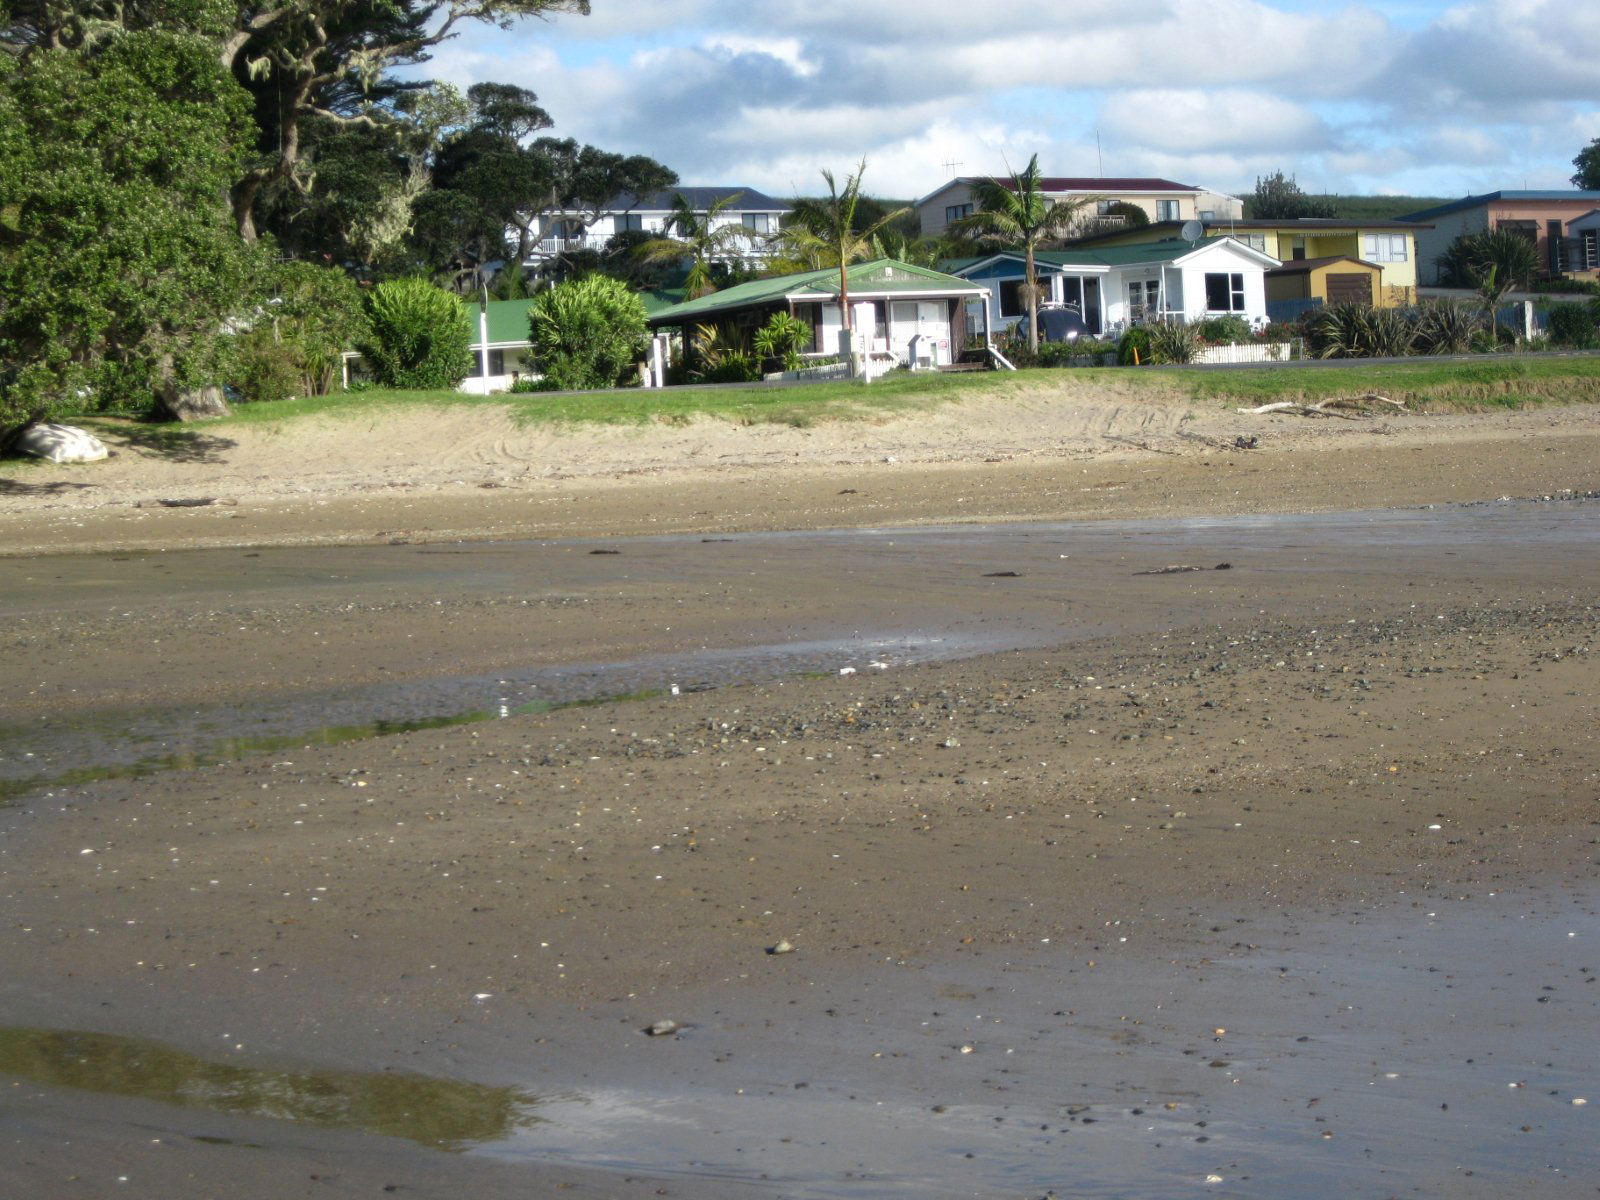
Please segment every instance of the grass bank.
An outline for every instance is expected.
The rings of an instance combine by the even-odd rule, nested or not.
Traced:
[[[774,424],[805,427],[824,422],[886,419],[965,400],[1001,400],[1024,393],[1035,398],[1058,390],[1064,398],[1112,394],[1126,402],[1184,402],[1239,408],[1284,400],[1312,401],[1376,391],[1417,411],[1483,411],[1550,403],[1588,403],[1600,398],[1600,357],[1509,356],[1494,358],[1339,366],[1312,365],[1214,370],[1102,368],[1035,369],[1013,372],[939,375],[898,373],[869,385],[841,382],[782,386],[759,385],[570,393],[503,394],[485,397],[449,391],[369,391],[241,406],[229,418],[205,424],[208,435],[232,425],[274,425],[316,416],[376,417],[405,408],[495,409],[526,425],[685,423],[701,416],[745,425]],[[190,430],[169,427],[176,438],[190,437]]]

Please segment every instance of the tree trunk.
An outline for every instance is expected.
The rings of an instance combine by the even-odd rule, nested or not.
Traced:
[[[1038,349],[1038,289],[1035,276],[1034,242],[1031,240],[1026,243],[1026,275],[1025,284],[1027,291],[1027,305],[1029,325],[1029,336],[1028,341],[1030,352],[1036,356]]]

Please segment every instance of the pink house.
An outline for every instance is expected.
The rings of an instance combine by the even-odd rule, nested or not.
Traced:
[[[1416,234],[1419,275],[1423,285],[1439,284],[1438,259],[1459,236],[1495,229],[1513,229],[1525,235],[1537,246],[1543,273],[1548,277],[1571,275],[1594,275],[1600,266],[1600,245],[1596,244],[1593,215],[1600,206],[1600,191],[1497,191],[1406,215],[1402,220],[1429,223],[1433,228]]]

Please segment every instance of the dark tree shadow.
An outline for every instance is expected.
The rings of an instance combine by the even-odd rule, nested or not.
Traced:
[[[65,481],[31,484],[20,480],[0,478],[0,495],[37,496],[60,494],[73,490],[93,488],[100,485],[92,483]]]
[[[133,426],[96,431],[102,438],[141,455],[178,463],[219,463],[225,461],[222,453],[237,446],[237,441],[183,428]]]

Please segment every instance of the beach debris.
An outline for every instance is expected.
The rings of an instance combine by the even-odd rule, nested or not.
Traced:
[[[786,939],[780,939],[777,943],[767,949],[768,955],[780,955],[792,953],[796,950],[795,946]]]
[[[839,668],[839,675],[844,676],[852,675],[856,673],[856,668],[852,666],[847,666]]]
[[[621,551],[613,549],[594,549],[589,552],[590,555],[601,556],[619,555]]]
[[[960,747],[960,742],[953,737],[948,737],[938,744],[944,748],[951,749]]]
[[[1253,450],[1260,448],[1260,439],[1258,435],[1238,435],[1233,442],[1233,448],[1243,450]]]
[[[1221,562],[1209,568],[1187,564],[1171,564],[1158,568],[1133,573],[1137,576],[1151,576],[1198,572],[1209,570],[1223,571],[1233,569],[1231,562]]]
[[[683,1028],[678,1022],[670,1019],[662,1019],[654,1022],[644,1030],[649,1037],[663,1037],[675,1034]]]
[[[1008,570],[985,573],[984,578],[1017,578],[1021,577],[1019,572]]]
[[[51,423],[40,423],[29,426],[15,436],[11,447],[16,451],[55,463],[76,463],[98,461],[109,457],[109,450],[100,440],[81,428]]]
[[[191,497],[189,498],[164,498],[154,501],[157,506],[169,508],[195,508],[212,506],[224,502],[215,497]],[[139,507],[145,507],[144,502],[140,502]]]
[[[1279,401],[1252,408],[1239,408],[1234,411],[1247,415],[1259,415],[1273,413],[1290,413],[1311,417],[1336,417],[1352,420],[1368,419],[1383,410],[1378,406],[1383,405],[1397,411],[1409,411],[1404,403],[1375,393],[1368,393],[1360,396],[1337,397],[1311,404],[1294,401]]]

